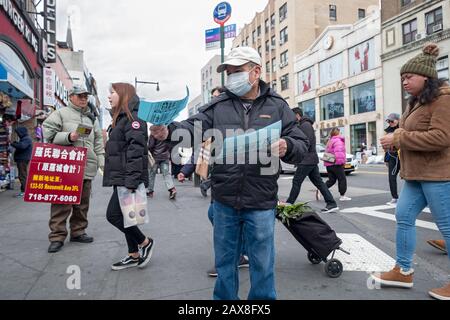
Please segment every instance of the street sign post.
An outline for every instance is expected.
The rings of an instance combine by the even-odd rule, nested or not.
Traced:
[[[214,11],[214,21],[218,24],[220,25],[220,32],[221,54],[221,63],[224,63],[224,59],[225,39],[225,29],[224,25],[231,17],[232,10],[231,5],[227,2],[220,2],[216,7]],[[224,72],[222,72],[222,86],[226,85],[225,84],[225,79]]]

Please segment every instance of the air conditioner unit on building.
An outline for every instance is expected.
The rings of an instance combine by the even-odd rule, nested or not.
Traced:
[[[442,30],[443,28],[442,24],[436,24],[436,25],[432,27],[432,32],[436,32]]]
[[[420,40],[425,36],[423,34],[419,33],[417,34],[416,35],[416,39],[414,40]]]
[[[285,41],[284,43],[284,40],[280,40],[280,46],[284,45]]]
[[[279,66],[280,68],[281,69],[282,69],[288,65],[288,63],[286,62],[282,63],[281,62]]]
[[[277,50],[276,49],[276,47],[274,46],[270,46],[270,49],[273,51]]]

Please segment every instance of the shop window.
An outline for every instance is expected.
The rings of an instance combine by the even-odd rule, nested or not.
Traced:
[[[341,91],[320,97],[321,109],[321,121],[344,117],[344,96],[343,91]]]
[[[300,103],[298,105],[299,108],[303,110],[304,115],[315,122],[316,120],[316,116],[315,99],[311,99]]]
[[[350,88],[351,115],[353,115],[370,112],[376,111],[376,99],[375,80],[370,82],[366,83]]]
[[[352,154],[356,154],[360,152],[362,152],[367,149],[367,125],[368,124],[364,123],[363,124],[359,124],[353,125],[350,127],[351,137],[351,152]]]

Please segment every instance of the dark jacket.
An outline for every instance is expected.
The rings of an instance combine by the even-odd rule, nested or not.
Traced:
[[[297,126],[295,116],[285,100],[278,95],[265,83],[261,81],[260,86],[261,94],[254,102],[250,111],[246,112],[240,99],[229,91],[214,99],[211,103],[200,109],[200,112],[189,119],[180,123],[174,123],[169,126],[170,133],[179,128],[187,129],[194,136],[194,123],[201,122],[202,133],[213,128],[220,131],[223,137],[226,137],[227,129],[235,130],[240,129],[246,131],[250,129],[258,130],[281,121],[282,125],[281,137],[287,141],[288,147],[288,153],[282,160],[287,163],[295,164],[301,162],[309,146],[308,139]],[[272,174],[262,174],[261,170],[271,165],[253,164],[237,164],[221,164],[215,163],[211,174],[212,186],[212,196],[215,200],[238,210],[243,209],[268,210],[274,209],[277,204],[279,170]],[[199,143],[192,138],[192,143]]]
[[[147,123],[138,118],[139,102],[139,98],[134,95],[129,104],[129,109],[131,110],[134,121],[130,121],[125,113],[120,114],[117,120],[115,127],[110,130],[109,135],[109,139],[106,145],[106,153],[103,186],[107,187],[112,186],[123,186],[129,189],[137,189],[142,182],[147,187],[149,182],[148,167],[148,130]]]
[[[316,137],[315,132],[313,127],[314,121],[306,117],[302,117],[298,125],[300,129],[307,137],[310,143],[308,151],[305,155],[303,161],[299,164],[311,166],[319,164],[319,160],[316,148]]]
[[[32,139],[29,134],[27,129],[23,127],[19,127],[15,130],[18,135],[21,141],[13,143],[10,145],[15,148],[14,159],[15,162],[28,161],[30,161],[32,156],[32,147],[33,149],[32,142],[33,144]]]
[[[390,159],[393,158],[397,161],[398,157],[398,150],[395,149],[395,150],[387,152],[386,152],[384,161],[388,163]],[[395,127],[393,127],[389,126],[389,127],[385,129],[385,133],[388,134],[395,133],[395,131],[399,129],[399,125]]]
[[[152,137],[150,137],[148,147],[149,151],[153,156],[156,162],[168,161],[170,158],[171,145],[168,142],[164,141],[159,141]]]

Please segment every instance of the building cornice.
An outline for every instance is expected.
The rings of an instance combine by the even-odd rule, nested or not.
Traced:
[[[381,55],[382,62],[401,56],[410,52],[416,51],[418,49],[423,47],[426,43],[431,42],[435,42],[435,43],[443,41],[450,38],[450,29],[447,29],[428,36],[420,40],[410,43],[399,48],[389,52]]]

